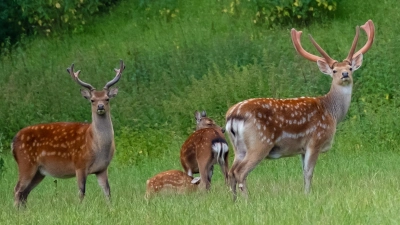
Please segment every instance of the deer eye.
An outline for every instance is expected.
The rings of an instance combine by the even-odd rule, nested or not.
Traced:
[[[90,101],[93,103],[96,101],[92,100]]]
[[[337,71],[338,70],[333,70],[333,73],[336,73]]]
[[[109,99],[106,99],[107,102],[109,102]]]
[[[351,66],[349,70],[352,71],[352,67]]]

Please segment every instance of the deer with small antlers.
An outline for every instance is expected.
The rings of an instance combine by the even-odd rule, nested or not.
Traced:
[[[194,178],[190,176],[184,172],[177,170],[169,170],[160,173],[147,180],[146,185],[146,190],[145,199],[150,199],[154,195],[158,193],[171,193],[182,194],[196,191],[198,187],[200,180],[198,177]]]
[[[211,180],[213,173],[214,164],[219,164],[220,166],[226,182],[228,177],[228,147],[223,133],[223,129],[216,124],[212,119],[208,118],[205,111],[201,113],[197,111],[195,113],[195,118],[197,123],[196,130],[184,143],[181,148],[180,155],[181,163],[186,173],[191,176],[195,173],[200,173],[201,180],[200,187],[202,190],[210,188]]]
[[[78,78],[80,71],[74,72],[74,63],[67,70],[73,79],[85,89],[81,89],[82,96],[91,102],[92,119],[92,123],[64,122],[41,124],[25,127],[17,133],[12,142],[12,152],[18,166],[19,178],[14,190],[15,200],[15,205],[19,207],[25,205],[29,194],[47,175],[58,178],[68,178],[76,176],[79,189],[79,195],[81,202],[85,194],[85,189],[86,179],[89,174],[95,174],[99,184],[102,188],[108,200],[110,197],[110,186],[109,186],[107,169],[113,157],[115,149],[113,125],[111,119],[109,100],[117,95],[119,89],[110,87],[119,81],[125,66],[121,59],[119,70],[115,68],[116,76],[104,86],[103,90],[98,91],[91,85],[82,81]]]
[[[361,27],[366,33],[368,37],[367,42],[359,51],[355,52],[359,34],[359,26],[356,27],[356,34],[348,55],[342,62],[338,62],[330,57],[314,40],[310,35],[311,42],[323,57],[319,57],[304,50],[300,43],[301,31],[291,30],[291,37],[296,51],[302,56],[311,61],[316,62],[321,72],[332,77],[332,82],[330,90],[326,95],[318,97],[306,97],[286,99],[258,98],[245,100],[234,105],[226,112],[226,130],[234,147],[235,156],[233,164],[229,172],[229,180],[234,200],[236,199],[236,191],[237,185],[244,197],[248,198],[246,179],[250,171],[265,158],[274,159],[301,154],[305,193],[309,193],[314,169],[319,154],[327,151],[331,148],[337,124],[344,119],[350,105],[353,82],[352,73],[361,67],[363,55],[372,45],[375,31],[373,22],[369,20]]]

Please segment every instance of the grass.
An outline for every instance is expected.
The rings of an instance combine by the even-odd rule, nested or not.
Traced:
[[[249,176],[248,181],[250,197],[247,202],[240,195],[237,202],[233,203],[228,188],[224,186],[222,176],[218,167],[215,174],[212,189],[209,193],[197,193],[179,196],[159,196],[147,202],[143,198],[145,191],[145,181],[156,173],[173,168],[179,168],[179,164],[165,165],[170,159],[161,159],[149,160],[138,167],[116,168],[114,164],[110,168],[110,180],[112,191],[112,204],[107,204],[94,176],[88,177],[87,194],[83,203],[79,204],[75,179],[57,180],[57,187],[52,178],[46,178],[30,195],[27,209],[20,211],[15,210],[12,205],[12,189],[16,182],[15,163],[8,157],[6,161],[10,172],[5,174],[0,185],[0,198],[4,200],[0,207],[0,220],[8,224],[74,224],[78,223],[83,224],[196,224],[266,224],[270,223],[279,224],[396,224],[399,220],[398,176],[400,169],[397,165],[400,157],[395,151],[373,153],[369,152],[334,150],[321,156],[318,162],[313,182],[313,192],[308,196],[303,193],[303,183],[300,166],[300,160],[296,157],[262,162]]]

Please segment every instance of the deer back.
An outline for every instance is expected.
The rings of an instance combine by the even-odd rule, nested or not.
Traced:
[[[146,191],[145,198],[150,198],[153,194],[161,192],[166,193],[176,193],[180,194],[188,192],[192,192],[197,190],[197,185],[199,184],[199,180],[195,180],[190,176],[183,172],[178,170],[169,170],[160,173],[147,180],[146,185]]]
[[[222,157],[228,152],[226,140],[221,130],[212,128],[204,128],[194,132],[189,137],[184,143],[181,148],[180,156],[181,162],[185,170],[185,171],[190,168],[194,174],[199,172],[198,164],[198,160],[208,161],[214,165],[218,160],[217,156]],[[214,149],[216,144],[225,144],[224,148],[217,150],[223,152],[216,152],[212,149]]]

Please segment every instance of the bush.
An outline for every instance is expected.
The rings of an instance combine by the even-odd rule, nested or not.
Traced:
[[[303,24],[307,24],[315,20],[321,20],[326,17],[332,16],[337,9],[337,5],[340,0],[253,0],[246,3],[244,2],[242,7],[239,0],[234,0],[230,5],[230,13],[235,14],[239,13],[242,8],[246,8],[246,5],[251,9],[253,17],[252,19],[254,24],[259,25],[263,25],[265,24],[270,27],[284,25]]]
[[[21,34],[27,34],[27,35],[40,33],[47,35],[66,31],[72,33],[81,32],[86,24],[94,14],[108,10],[111,5],[115,4],[118,0],[34,0],[7,0],[0,2],[0,7],[4,9],[0,13],[0,41],[2,48],[7,47],[7,42],[15,43]]]
[[[147,0],[140,0],[136,3],[139,7],[139,10],[145,12],[144,15],[146,20],[151,18],[155,18],[163,20],[167,22],[169,22],[173,19],[179,15],[178,2],[177,0],[165,0],[161,1]]]

